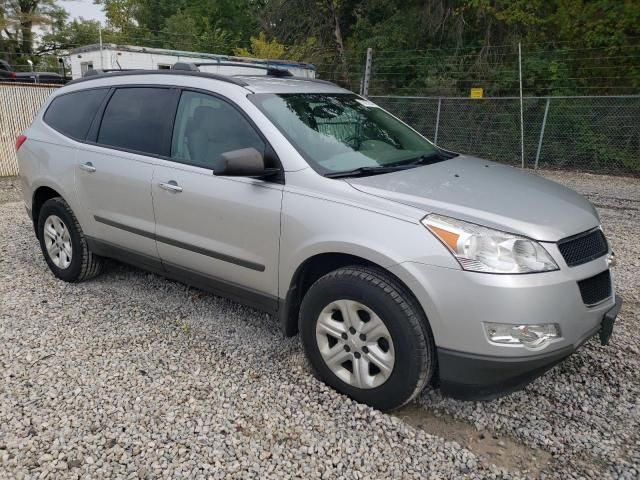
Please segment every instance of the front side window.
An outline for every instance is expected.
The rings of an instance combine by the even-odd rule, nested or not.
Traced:
[[[265,150],[265,144],[255,130],[243,116],[230,104],[216,97],[198,92],[184,91],[181,96],[174,126],[171,150],[171,157],[179,162],[215,170],[222,166],[222,153],[245,148],[254,148],[264,156]]]
[[[120,88],[115,91],[106,108],[103,116],[98,137],[98,144],[155,155],[167,155],[168,146],[165,140],[171,133],[171,122],[175,108],[175,93],[172,89],[147,87],[136,87],[132,88]]]
[[[265,114],[291,142],[314,169],[328,176],[337,176],[358,170],[357,174],[388,171],[394,168],[408,168],[415,165],[440,161],[450,157],[417,133],[371,102],[352,94],[255,94],[248,97]]]
[[[84,140],[91,124],[100,106],[108,92],[108,88],[101,88],[74,92],[56,97],[49,106],[44,116],[44,121],[53,128],[66,135],[78,140]]]

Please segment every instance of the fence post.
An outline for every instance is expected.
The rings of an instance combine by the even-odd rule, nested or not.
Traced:
[[[547,97],[547,102],[544,107],[544,115],[542,118],[542,127],[540,127],[540,138],[538,141],[538,150],[536,153],[536,162],[533,166],[533,169],[536,170],[538,169],[538,160],[540,160],[540,152],[542,149],[542,140],[544,137],[544,129],[547,124],[547,113],[549,113],[549,103],[551,103],[551,98]]]
[[[519,74],[519,84],[520,106],[520,119],[521,141],[521,168],[525,168],[524,151],[524,137],[523,114],[523,103],[522,70],[521,43],[519,41],[518,46],[518,52]]]
[[[368,48],[367,53],[365,67],[364,82],[363,80],[362,94],[364,97],[368,97],[369,91],[369,86],[371,77],[372,63],[372,48]]]
[[[440,97],[439,96],[438,101],[437,111],[435,128],[434,139],[434,144],[438,145],[437,144],[438,135],[439,127],[439,122],[440,118],[441,106],[442,98]]]

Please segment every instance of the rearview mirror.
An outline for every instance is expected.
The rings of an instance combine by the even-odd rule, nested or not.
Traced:
[[[221,167],[212,172],[217,176],[234,176],[259,178],[277,174],[280,170],[277,168],[266,168],[263,155],[254,148],[246,148],[226,152],[221,155]]]

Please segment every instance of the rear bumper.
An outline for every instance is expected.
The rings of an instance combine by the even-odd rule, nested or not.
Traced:
[[[606,344],[614,321],[622,305],[622,301],[618,296],[614,305],[604,314],[602,324],[588,332],[575,346],[567,346],[544,354],[522,357],[498,357],[465,353],[438,347],[439,374],[441,391],[445,394],[454,398],[469,400],[487,400],[513,392],[520,389],[550,369],[573,353],[585,342],[594,335],[600,333],[601,343]]]

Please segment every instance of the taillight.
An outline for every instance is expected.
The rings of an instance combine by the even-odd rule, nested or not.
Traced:
[[[28,138],[24,135],[19,135],[16,139],[15,145],[16,153]]]
[[[16,80],[17,76],[15,72],[9,72],[9,78],[13,80]]]

